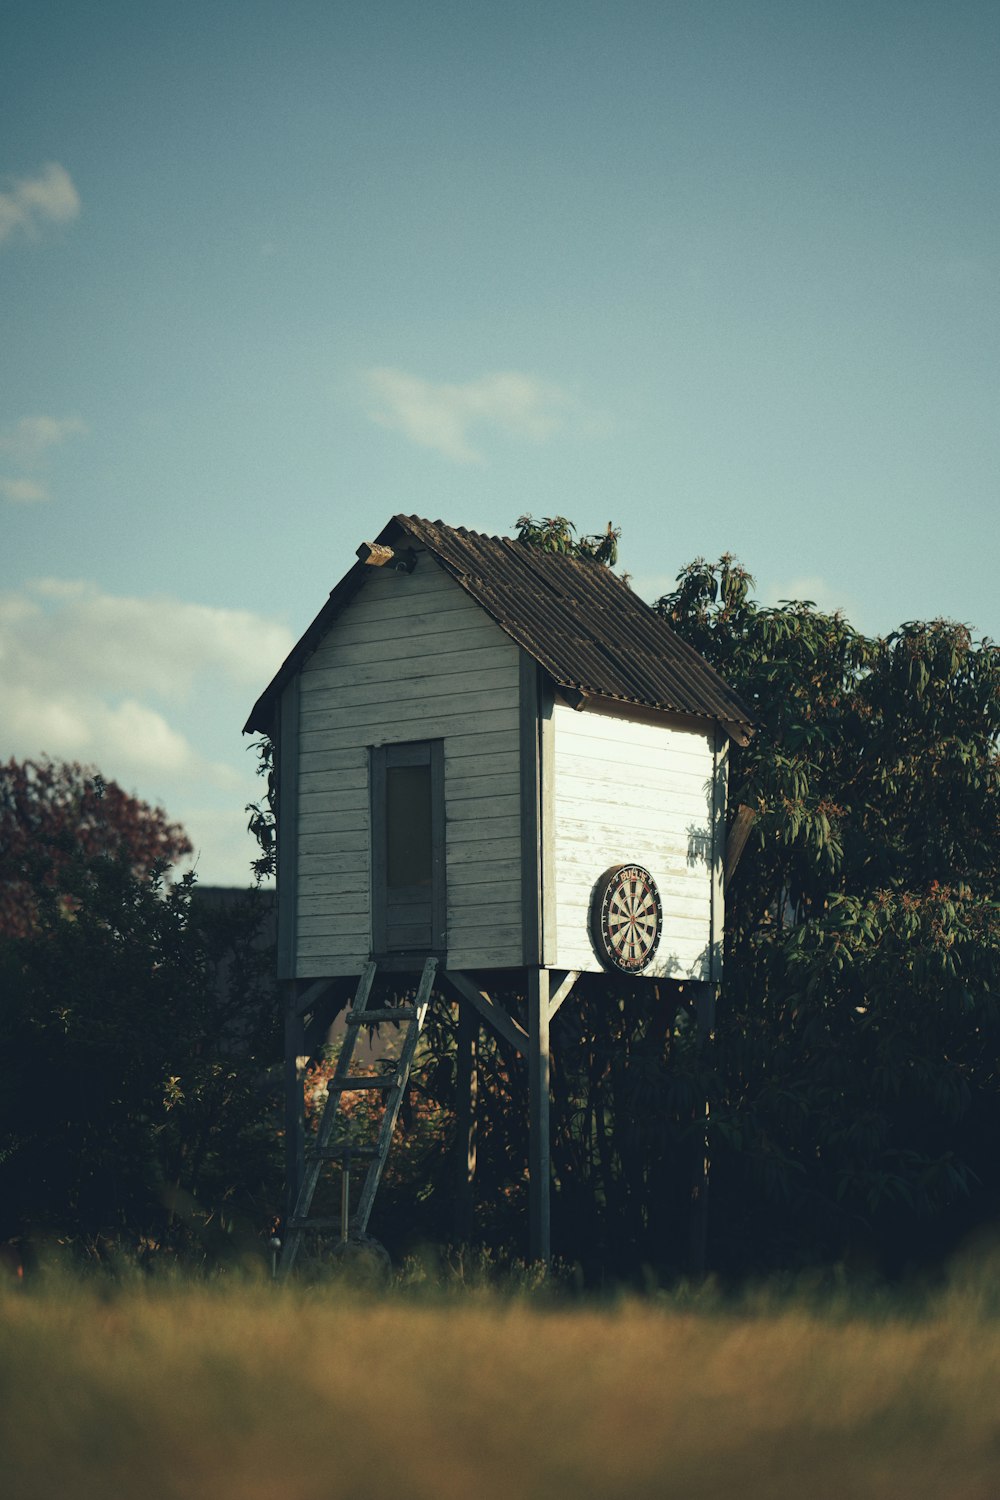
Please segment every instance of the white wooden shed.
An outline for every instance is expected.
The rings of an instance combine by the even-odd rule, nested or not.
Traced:
[[[539,1080],[531,1113],[546,1116],[548,1019],[580,973],[606,970],[713,985],[721,980],[727,749],[731,738],[744,743],[753,728],[748,710],[714,670],[608,568],[593,560],[542,552],[526,544],[398,514],[367,544],[257,702],[245,730],[271,736],[278,760],[278,973],[288,984],[290,1011],[298,1014],[329,980],[364,974],[367,965],[416,972],[431,957],[439,977],[527,1051]],[[528,1033],[489,999],[489,974],[523,970],[530,1001]],[[547,1188],[533,1211],[533,1248],[547,1254]],[[532,1153],[532,1181],[547,1173],[547,1146]]]

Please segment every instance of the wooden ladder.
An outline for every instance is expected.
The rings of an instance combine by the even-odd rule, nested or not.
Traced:
[[[429,1003],[438,960],[426,959],[413,1005],[368,1009],[368,1005],[377,966],[373,960],[366,964],[361,974],[353,1003],[346,1015],[346,1035],[328,1090],[328,1094],[315,1142],[306,1152],[306,1166],[292,1216],[287,1223],[279,1270],[282,1277],[292,1270],[305,1231],[340,1230],[342,1238],[348,1229],[346,1179],[343,1200],[346,1209],[339,1218],[309,1216],[324,1163],[337,1160],[347,1174],[353,1161],[367,1160],[369,1164],[358,1205],[349,1222],[350,1233],[364,1235],[392,1141],[392,1137]],[[406,1032],[394,1072],[374,1077],[349,1073],[360,1029],[384,1021],[401,1022]],[[346,1139],[330,1144],[336,1123],[345,1119],[341,1104],[347,1092],[377,1090],[385,1093],[385,1108],[376,1142],[358,1145]]]

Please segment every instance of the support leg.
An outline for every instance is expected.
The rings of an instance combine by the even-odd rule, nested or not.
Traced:
[[[472,1241],[474,1225],[474,1185],[477,1161],[477,1104],[478,1082],[477,1057],[479,1029],[478,1016],[467,1002],[461,1001],[459,1008],[458,1044],[456,1084],[457,1120],[457,1166],[455,1232],[458,1243],[467,1244]]]
[[[706,1271],[710,1168],[710,1151],[708,1133],[710,1104],[706,1096],[696,1108],[698,1112],[694,1140],[692,1170],[690,1249],[690,1267],[692,1275],[701,1277]],[[694,1001],[694,1008],[698,1054],[704,1061],[715,1030],[717,990],[714,984],[703,984],[698,986]]]
[[[305,1049],[303,1019],[296,1013],[297,983],[289,981],[284,985],[285,1012],[284,1110],[285,1128],[285,1216],[288,1220],[293,1213],[304,1171],[304,1155],[305,1133],[303,1084],[298,1061]]]
[[[545,969],[528,971],[529,1060],[529,1203],[530,1259],[548,1262],[551,1254],[550,1229],[549,1064],[549,973]]]

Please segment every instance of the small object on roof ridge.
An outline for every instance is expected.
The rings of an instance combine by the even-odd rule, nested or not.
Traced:
[[[392,563],[393,571],[411,573],[416,565],[416,555],[412,548],[396,549],[377,542],[364,542],[357,550],[356,554],[362,563],[375,567],[382,567]]]

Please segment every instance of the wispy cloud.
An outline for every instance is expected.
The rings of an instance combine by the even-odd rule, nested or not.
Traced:
[[[58,163],[47,163],[35,177],[7,179],[8,185],[0,190],[0,243],[19,233],[28,238],[37,238],[42,225],[69,222],[78,216],[81,206],[79,195],[68,172]]]
[[[87,426],[78,418],[56,418],[45,415],[25,417],[0,430],[0,452],[24,467],[32,466],[45,456],[48,450],[63,443],[69,437],[85,433]]]
[[[25,417],[0,430],[0,454],[23,471],[33,471],[44,461],[50,450],[60,445],[72,436],[85,433],[87,429],[84,423],[77,417],[57,418],[46,415]],[[13,503],[31,503],[48,500],[50,496],[46,486],[22,472],[18,477],[0,476],[0,496]]]
[[[785,581],[764,580],[758,590],[758,598],[763,605],[774,607],[785,601],[809,601],[824,613],[831,614],[839,611],[847,617],[856,629],[866,629],[860,618],[861,609],[853,595],[819,575],[797,575]]]
[[[394,367],[375,367],[364,372],[366,390],[375,403],[368,412],[372,420],[458,463],[482,463],[484,455],[471,441],[470,432],[489,428],[517,438],[541,442],[557,429],[575,402],[561,387],[528,374],[512,371],[491,373],[464,383],[433,382]]]
[[[243,691],[260,688],[293,645],[286,627],[250,612],[184,602],[169,597],[145,598],[107,594],[90,582],[40,578],[15,595],[0,596],[0,642],[12,610],[18,619],[17,641],[7,641],[6,661],[22,659],[27,680],[55,699],[84,685],[88,693],[157,697],[168,703],[184,703],[199,678],[213,678]]]
[[[200,852],[202,878],[246,885],[253,849],[245,834],[244,803],[261,795],[240,730],[250,704],[290,649],[293,640],[286,626],[248,610],[216,608],[166,597],[144,598],[107,594],[91,582],[43,579],[0,596],[0,757],[36,758],[43,753],[92,765],[149,801],[160,803],[186,826]]]
[[[32,480],[25,478],[8,478],[0,477],[0,494],[7,500],[16,504],[29,504],[49,500],[49,494],[45,487]]]

